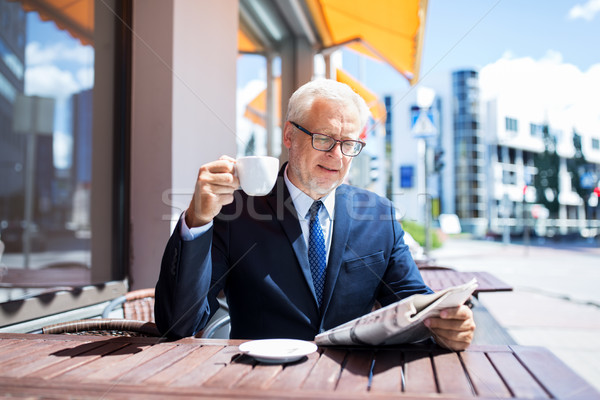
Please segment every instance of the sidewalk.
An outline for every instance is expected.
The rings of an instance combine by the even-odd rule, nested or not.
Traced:
[[[480,301],[519,344],[544,346],[548,348],[579,374],[600,390],[600,343],[598,339],[600,332],[600,246],[592,243],[555,243],[550,241],[540,244],[535,242],[529,246],[488,241],[457,238],[449,238],[444,243],[443,247],[430,252],[437,264],[465,271],[488,271],[514,287],[514,292],[482,293],[479,297]]]

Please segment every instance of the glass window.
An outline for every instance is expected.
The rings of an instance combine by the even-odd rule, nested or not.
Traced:
[[[238,83],[237,132],[238,156],[257,155],[269,155],[278,156],[281,150],[281,83],[280,78],[275,78],[273,82],[273,114],[269,114],[267,108],[267,58],[259,54],[241,54],[238,58],[237,67]],[[281,64],[278,56],[273,63],[273,72],[274,76],[280,76]],[[268,136],[267,121],[268,116],[273,117],[274,123],[272,137]]]
[[[518,132],[518,122],[516,119],[508,117],[506,117],[505,120],[505,127],[506,131]]]
[[[115,68],[126,68],[125,59],[114,62],[126,29],[116,30],[123,18],[122,7],[129,7],[129,2],[81,0],[59,8],[50,0],[24,4],[18,1],[0,0],[0,13],[12,22],[0,25],[0,161],[0,238],[5,248],[0,260],[5,272],[15,269],[28,270],[26,282],[18,282],[19,287],[52,286],[52,281],[44,281],[48,275],[43,272],[53,267],[79,271],[75,274],[82,283],[88,283],[123,278],[116,250],[110,243],[128,235],[123,230],[111,238],[105,232],[115,231],[113,215],[124,213],[113,210],[114,197],[125,194],[115,186],[115,177],[122,179],[122,168],[115,164],[124,148],[112,145],[114,137],[125,135],[123,120],[115,120],[113,110],[125,111],[125,82],[116,83],[115,79],[126,74],[115,74]],[[3,288],[0,292],[0,301],[15,297],[15,292],[7,293]]]

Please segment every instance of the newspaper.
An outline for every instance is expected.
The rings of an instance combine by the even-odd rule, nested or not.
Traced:
[[[426,339],[430,336],[430,332],[423,322],[427,318],[439,316],[441,309],[455,307],[465,303],[477,287],[477,281],[474,277],[472,280],[464,284],[448,288],[433,294],[417,294],[399,301],[321,333],[314,338],[317,345],[383,345],[390,344],[411,343]]]

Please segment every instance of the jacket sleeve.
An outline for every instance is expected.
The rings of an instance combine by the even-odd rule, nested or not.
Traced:
[[[180,232],[181,220],[177,225],[164,251],[159,278],[156,285],[155,300],[155,318],[158,329],[162,334],[172,338],[179,338],[194,335],[205,326],[211,315],[211,310],[216,311],[218,304],[211,288],[212,263],[211,252],[213,228],[191,241],[183,241]]]
[[[377,297],[381,305],[385,306],[414,294],[423,293],[434,293],[424,282],[419,270],[410,253],[408,245],[404,241],[404,232],[398,221],[394,218],[394,211],[392,208],[391,212],[392,218],[391,218],[393,237],[393,245],[389,260],[387,269],[383,279],[384,284],[381,287]]]

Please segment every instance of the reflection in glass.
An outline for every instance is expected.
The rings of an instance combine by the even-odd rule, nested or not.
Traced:
[[[94,80],[94,49],[92,45],[94,14],[94,2],[90,0],[75,1],[62,8],[54,8],[57,2],[49,0],[36,3],[0,0],[0,89],[0,212],[0,238],[5,248],[0,263],[7,268],[41,269],[59,263],[90,267],[90,209],[92,137],[92,103]],[[37,3],[46,3],[42,11],[35,8]]]

